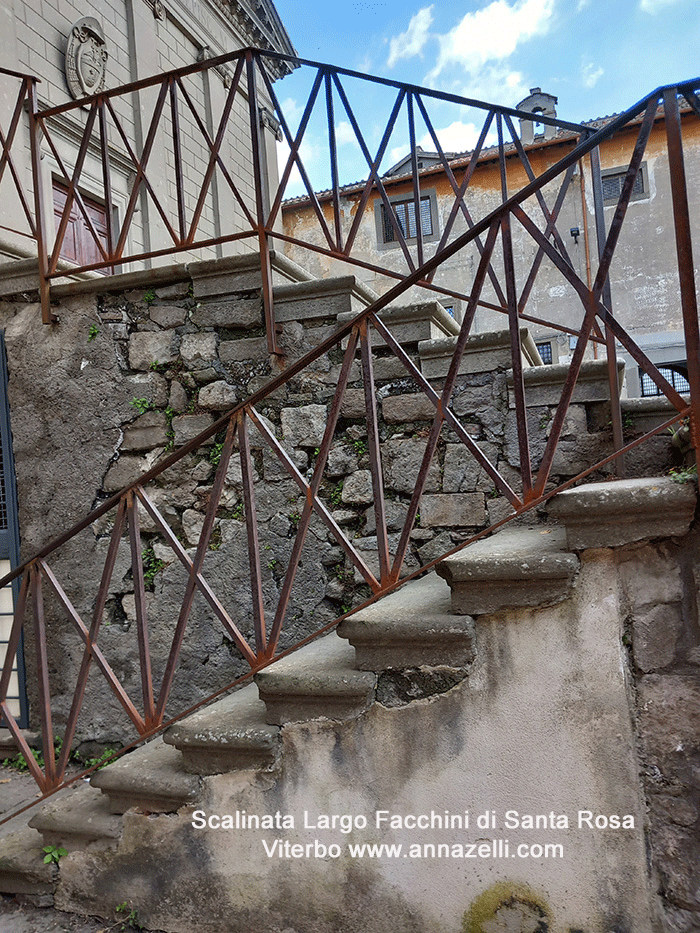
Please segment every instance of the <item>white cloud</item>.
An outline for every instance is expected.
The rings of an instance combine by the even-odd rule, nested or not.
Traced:
[[[597,68],[593,62],[583,63],[582,61],[581,74],[581,80],[584,87],[588,89],[592,89],[604,73],[603,67],[599,66]]]
[[[347,145],[354,146],[359,149],[359,144],[354,130],[351,124],[347,121],[340,121],[335,127],[336,144],[340,146]]]
[[[578,0],[576,10],[577,14],[590,5],[591,0]]]
[[[672,5],[679,0],[640,0],[639,9],[644,12],[654,15],[664,7]]]
[[[555,0],[516,0],[512,4],[505,0],[494,0],[482,9],[466,14],[458,24],[446,34],[438,36],[440,48],[436,64],[425,79],[432,85],[438,76],[450,66],[459,66],[473,80],[487,64],[495,62],[504,63],[515,51],[521,43],[548,31],[552,18]],[[511,71],[506,77],[512,85],[515,80]]]
[[[316,190],[320,190],[324,185],[314,183],[314,169],[319,153],[318,147],[305,138],[302,142],[299,151],[301,161],[311,181],[312,187]],[[292,167],[289,179],[285,189],[284,197],[293,197],[308,193],[295,160]],[[277,143],[277,160],[280,179],[287,165],[291,150],[286,140]]]
[[[412,17],[406,31],[390,40],[390,48],[388,62],[388,67],[393,67],[398,60],[422,54],[423,49],[429,38],[429,28],[433,21],[432,13],[433,5],[421,9]]]
[[[481,130],[473,123],[467,123],[457,120],[443,128],[435,131],[441,146],[445,152],[463,152],[473,149],[478,139]],[[426,133],[418,143],[425,151],[435,151],[434,142],[430,134]]]

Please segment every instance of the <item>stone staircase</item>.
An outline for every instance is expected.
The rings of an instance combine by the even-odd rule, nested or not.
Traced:
[[[41,863],[41,845],[60,845],[69,850],[98,854],[103,866],[120,850],[124,813],[169,814],[205,805],[208,776],[229,773],[254,774],[269,787],[290,779],[284,729],[307,722],[361,722],[372,705],[405,706],[421,700],[437,702],[468,675],[475,659],[478,629],[523,611],[535,612],[570,598],[576,586],[582,549],[618,547],[664,535],[682,536],[694,519],[696,487],[660,478],[593,484],[561,493],[550,506],[548,524],[506,529],[440,562],[436,572],[426,575],[342,622],[338,629],[257,674],[254,682],[169,728],[165,734],[93,775],[90,783],[70,788],[29,818],[28,827],[3,835],[0,852],[0,892],[48,897],[57,885],[57,867]],[[99,913],[98,891],[91,909]]]

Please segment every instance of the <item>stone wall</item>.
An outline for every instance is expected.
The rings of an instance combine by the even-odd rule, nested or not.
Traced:
[[[22,552],[24,558],[214,423],[221,414],[263,387],[277,371],[266,352],[258,273],[243,259],[137,274],[122,281],[57,289],[59,324],[42,327],[37,306],[19,299],[1,304],[10,370],[9,392],[18,482]],[[451,431],[444,431],[430,472],[403,570],[412,571],[440,556],[474,533],[512,513],[511,505]],[[404,366],[376,341],[374,367],[390,550],[396,547],[416,481],[434,409]],[[506,335],[481,336],[464,357],[452,406],[477,444],[515,490],[520,491],[519,461]],[[379,568],[361,368],[355,361],[319,495],[373,572]],[[371,592],[325,525],[313,519],[280,642],[284,648],[368,597]],[[312,475],[344,353],[338,346],[260,402],[258,408],[304,478]],[[269,627],[284,579],[304,501],[296,482],[255,431],[251,432],[260,557]],[[244,636],[252,636],[252,607],[240,461],[233,454],[203,571]],[[339,317],[355,314],[367,297],[352,278],[334,282],[278,285],[276,304],[281,344],[290,362],[334,333]],[[206,601],[196,598],[170,710],[174,714],[244,673],[248,666]],[[223,429],[148,485],[149,495],[185,549],[195,553],[223,443]],[[590,362],[570,408],[548,490],[610,453],[610,420],[604,364]],[[141,533],[154,669],[157,683],[165,665],[186,582],[186,571],[153,521],[143,515]],[[128,690],[140,694],[132,560],[125,536],[110,587],[100,640]],[[112,512],[70,542],[50,561],[84,618],[92,612],[114,517]],[[429,339],[441,327],[450,328],[438,306],[412,308],[390,324],[413,361],[435,388],[442,387],[454,338]],[[526,369],[530,442],[535,466],[544,450],[564,369],[537,366]],[[91,686],[79,740],[124,741],[131,733],[122,709],[97,679]],[[80,640],[55,605],[50,647],[56,668],[54,688],[60,697],[58,722],[65,713],[82,655]],[[643,472],[669,468],[672,448],[665,437],[652,446],[653,456],[627,464]],[[536,363],[536,351],[524,333],[525,356]]]
[[[700,928],[700,694],[700,626],[698,622],[698,593],[700,585],[699,538],[697,529],[682,541],[673,540],[621,549],[617,554],[627,618],[627,642],[633,675],[642,780],[648,808],[650,853],[669,930],[690,933]]]

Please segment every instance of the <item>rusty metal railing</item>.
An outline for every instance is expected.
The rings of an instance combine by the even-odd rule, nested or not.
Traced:
[[[466,194],[476,163],[473,156],[460,183],[454,173],[455,215],[460,211],[468,229],[442,240],[431,257],[417,244],[402,243],[407,267],[391,290],[188,444],[166,458],[0,581],[0,587],[19,577],[22,581],[0,686],[0,711],[42,790],[49,791],[61,783],[93,672],[98,672],[138,736],[150,735],[165,722],[196,600],[227,636],[238,659],[254,670],[266,665],[294,642],[286,640],[309,542],[318,527],[331,537],[375,599],[398,587],[431,465],[441,438],[449,430],[511,505],[514,518],[683,419],[689,418],[694,448],[699,449],[700,347],[687,186],[684,170],[679,96],[693,120],[700,116],[697,82],[658,90],[597,132],[585,131],[569,152],[539,175],[527,170],[529,182],[515,194],[508,194],[506,158],[519,158],[526,169],[529,163],[512,124],[513,111],[481,105],[486,113],[480,148],[494,120],[499,140],[494,153],[502,177],[502,204],[479,219],[469,215]],[[665,120],[678,259],[679,289],[687,345],[690,402],[678,394],[619,323],[613,311],[608,275],[647,141],[659,115]],[[554,458],[589,343],[607,350],[611,398],[617,401],[616,343],[627,351],[669,401],[675,412],[662,424],[626,445],[613,413],[614,450],[577,476],[551,486]],[[506,315],[511,338],[511,361],[521,479],[517,484],[491,461],[452,405],[477,308],[483,306],[487,282],[501,298],[489,307]],[[545,259],[579,299],[581,323],[575,327],[552,326],[576,337],[572,359],[541,456],[531,455],[520,326]],[[379,314],[414,286],[437,289],[433,276],[443,263],[476,243],[480,262],[463,297],[467,305],[446,378],[431,383]],[[381,421],[373,372],[377,345],[399,362],[409,382],[431,402],[434,412],[399,534],[390,542],[384,493]],[[337,521],[327,483],[327,465],[355,362],[358,358],[367,433],[367,451],[377,544],[371,562]],[[342,358],[321,441],[309,474],[300,469],[284,441],[262,415],[260,406],[312,364],[334,349]],[[155,501],[152,488],[166,482],[167,470],[220,436],[220,456],[194,553],[189,552]],[[277,190],[266,208],[260,192],[249,230],[228,239],[252,237],[261,248],[262,282],[269,342],[275,341],[268,239],[301,242],[273,227],[294,165],[304,178],[300,149],[320,88],[325,85],[327,114],[332,114],[330,90],[342,88],[339,69],[309,64],[319,70],[296,134],[281,120],[291,151]],[[271,581],[259,538],[259,497],[263,483],[257,476],[250,431],[258,447],[279,464],[299,492],[300,504],[278,580]],[[573,168],[588,156],[592,162],[599,259],[594,278],[587,282],[576,272],[555,224]],[[130,566],[139,661],[138,676],[126,685],[104,649],[104,617],[117,567]],[[144,564],[144,520],[180,574],[182,593],[166,651],[154,652],[149,636],[158,601],[149,591]],[[10,673],[23,630],[34,650],[36,707],[43,735],[45,769],[36,763],[6,701]],[[75,635],[82,651],[69,712],[61,715],[63,747],[54,755],[55,721],[47,646],[47,613]],[[604,222],[596,148],[608,137],[631,125],[637,133],[620,196],[607,229]],[[228,532],[245,534],[249,599],[227,601],[210,582],[212,555],[218,552],[224,511]],[[107,544],[100,582],[92,596],[61,578],[61,551],[81,544],[81,536],[99,528]],[[311,250],[361,264],[350,250],[358,229],[345,231],[340,213],[340,186],[334,169],[330,225],[317,199],[319,227],[327,245],[305,242]],[[247,67],[249,101],[254,100],[261,55],[251,50],[225,59],[237,62],[233,86],[239,87]],[[197,205],[188,226],[183,200],[179,226],[171,229],[175,251],[213,242],[196,240]],[[513,228],[535,245],[535,256],[521,288],[513,252]],[[372,192],[388,197],[379,169],[391,132],[384,134],[360,200],[366,205]],[[182,72],[149,83],[159,89],[152,127],[156,127],[167,97],[181,89]],[[122,226],[93,268],[125,262],[126,226]],[[392,120],[404,104],[421,109],[423,98],[439,94],[382,82],[398,89]],[[237,459],[242,502],[236,516],[224,507],[232,465]],[[88,100],[88,126],[105,119],[116,90]],[[43,272],[46,283],[57,274],[58,240]],[[218,136],[209,140],[211,172],[221,160]],[[70,178],[77,204],[81,152]],[[411,183],[417,205],[421,194],[420,172],[413,170]],[[263,71],[260,77],[278,115],[283,114]],[[147,150],[139,159],[139,184],[146,185]],[[547,207],[548,186],[561,180],[553,208]],[[46,133],[49,117],[73,105],[66,105],[36,118]],[[435,135],[435,143],[446,170],[451,169]],[[505,144],[506,128],[514,140]]]

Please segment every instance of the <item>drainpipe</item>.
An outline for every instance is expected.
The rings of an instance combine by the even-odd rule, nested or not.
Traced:
[[[590,291],[592,284],[591,262],[586,200],[585,193],[585,178],[583,161],[579,161],[580,186],[582,213],[583,236],[584,240],[586,265],[586,276],[587,286]],[[594,359],[598,359],[597,341],[592,341],[593,349]]]

